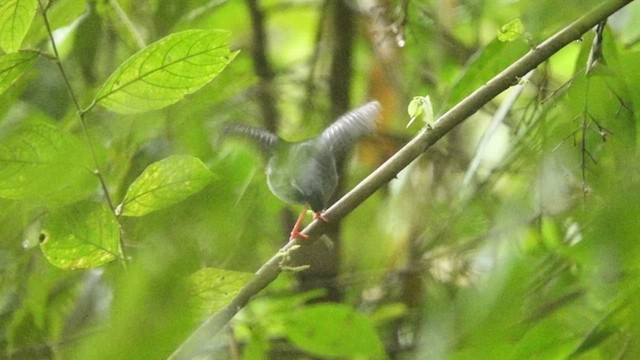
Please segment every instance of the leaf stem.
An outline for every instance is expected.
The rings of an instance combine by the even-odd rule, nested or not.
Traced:
[[[106,201],[111,211],[115,216],[115,207],[112,200],[105,180],[101,173],[98,160],[86,122],[86,111],[82,111],[78,98],[74,92],[66,72],[63,66],[47,14],[49,4],[45,7],[40,0],[38,1],[43,19],[54,54],[54,57],[46,56],[55,62],[59,70],[67,88],[69,94],[76,108],[80,121],[81,127],[89,147],[92,159],[94,163],[94,168],[93,172],[98,179]],[[126,268],[126,258],[122,229],[118,220],[120,228],[120,251],[121,261]]]

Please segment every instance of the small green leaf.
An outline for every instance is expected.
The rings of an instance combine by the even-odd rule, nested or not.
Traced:
[[[524,34],[524,26],[522,22],[519,18],[515,18],[517,19],[512,20],[503,26],[499,29],[497,37],[499,41],[505,42],[509,42],[513,41],[517,39]]]
[[[232,300],[245,284],[254,278],[255,274],[212,268],[205,268],[199,270],[190,276],[189,281],[189,287],[192,291],[191,294],[192,304],[197,311],[202,314],[210,314],[215,313],[224,307]]]
[[[17,128],[7,134],[0,142],[0,197],[12,199],[27,199],[68,203],[78,200],[94,190],[97,183],[95,177],[91,171],[91,156],[87,146],[70,134],[59,131],[55,126],[46,122],[37,121]]]
[[[120,252],[119,243],[119,226],[114,215],[106,206],[88,201],[83,201],[59,209],[47,215],[44,219],[40,247],[46,258],[55,266],[66,269],[79,269],[96,267],[114,260]]]
[[[287,336],[292,343],[304,350],[319,356],[352,358],[359,357],[385,358],[383,346],[371,322],[363,315],[357,312],[348,306],[340,304],[320,304],[302,308],[287,315],[285,330]]]
[[[186,95],[194,92],[216,77],[233,59],[238,52],[231,52],[228,46],[229,32],[222,30],[188,30],[170,35],[148,46],[131,57],[114,72],[104,84],[93,101],[115,112],[123,114],[129,114],[158,109],[176,103]]]
[[[15,53],[7,54],[0,57],[0,94],[7,90],[30,66],[37,58],[38,54],[34,52],[17,52]]]
[[[212,180],[213,174],[198,158],[182,155],[175,155],[149,165],[137,179],[130,186],[123,201],[115,212],[119,215],[130,216],[140,216],[169,206],[184,199],[200,190]]]
[[[7,53],[11,53],[17,51],[20,47],[25,36],[30,27],[36,12],[38,4],[38,0],[5,0],[0,3],[0,47]]]
[[[407,111],[410,116],[410,120],[407,125],[407,129],[417,118],[422,118],[423,121],[428,124],[432,122],[434,117],[432,104],[429,96],[415,96],[412,100],[408,106]]]
[[[422,97],[418,96],[417,96],[412,99],[412,100],[408,106],[408,113],[412,118],[421,115],[422,111]]]

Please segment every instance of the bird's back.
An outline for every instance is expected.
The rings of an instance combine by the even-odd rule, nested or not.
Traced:
[[[318,212],[325,208],[330,197],[335,190],[337,183],[337,171],[334,157],[324,148],[319,146],[318,139],[314,139],[303,143],[289,144],[282,150],[277,150],[270,160],[267,169],[268,184],[272,192],[284,201],[309,204],[314,211]]]

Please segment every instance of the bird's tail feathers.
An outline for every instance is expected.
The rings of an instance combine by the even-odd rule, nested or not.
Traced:
[[[260,146],[261,150],[267,153],[272,153],[279,140],[279,137],[272,133],[264,129],[241,123],[228,123],[224,125],[223,137],[226,137],[230,135],[235,135],[250,139]]]
[[[319,139],[324,146],[328,146],[334,154],[339,155],[343,154],[360,138],[374,133],[376,128],[376,122],[380,116],[381,108],[379,101],[372,101],[352,110],[341,116],[322,133]]]

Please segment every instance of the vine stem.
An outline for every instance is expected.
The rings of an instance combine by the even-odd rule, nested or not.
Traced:
[[[112,200],[105,180],[101,173],[98,160],[86,122],[86,111],[82,111],[78,98],[74,92],[66,72],[63,66],[47,14],[50,4],[45,7],[40,0],[38,2],[44,22],[54,54],[53,60],[56,64],[64,81],[70,96],[73,102],[80,121],[81,127],[87,142],[94,165],[93,173],[98,179],[106,200],[107,204],[114,215],[116,214],[114,205]],[[120,254],[118,254],[121,259],[122,264],[126,267],[126,258],[122,228],[118,220],[120,233],[119,240],[120,244],[119,248]]]
[[[556,33],[539,45],[534,47],[526,54],[453,107],[436,121],[433,126],[428,126],[383,164],[327,210],[323,215],[331,222],[343,218],[384,185],[396,177],[398,173],[458,125],[464,121],[505,90],[517,84],[520,79],[565,46],[578,39],[597,24],[634,0],[609,0],[604,2]],[[290,242],[281,249],[258,270],[255,277],[245,285],[227,306],[204,321],[176,350],[168,359],[173,360],[191,359],[207,352],[208,344],[216,333],[224,327],[249,301],[252,297],[276,279],[282,269],[283,254],[288,254],[292,247],[297,245],[306,246],[310,240],[296,240]],[[312,238],[318,238],[327,228],[323,222],[315,220],[302,231]]]

